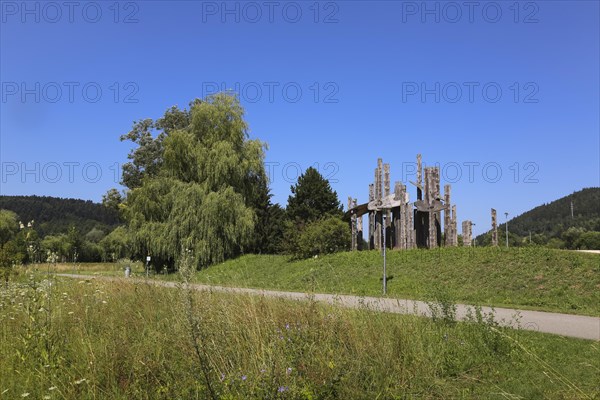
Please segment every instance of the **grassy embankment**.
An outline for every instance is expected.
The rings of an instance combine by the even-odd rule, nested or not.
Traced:
[[[425,250],[397,251],[387,252],[388,297],[419,299],[431,299],[441,290],[457,302],[462,303],[531,309],[598,316],[600,312],[600,255],[539,248],[496,249],[490,248],[447,248],[429,251]],[[377,296],[381,295],[382,279],[382,257],[378,251],[342,253],[317,258],[292,262],[286,257],[249,255],[208,268],[198,273],[196,278],[198,282],[222,285],[277,289],[299,291]]]
[[[463,303],[538,310],[595,316],[600,315],[600,255],[541,248],[442,248],[433,250],[389,251],[387,257],[388,297],[428,300],[435,297],[441,291],[457,302]],[[248,255],[211,267],[196,273],[195,282],[219,285],[321,293],[350,294],[369,296],[380,296],[382,284],[382,257],[378,251],[340,253],[307,260],[291,261],[287,256]],[[65,272],[75,270],[80,272],[123,276],[122,265],[112,264],[98,264],[90,267],[84,265],[77,267],[63,266]],[[143,275],[143,265],[139,263],[134,266],[134,273],[138,276]],[[174,279],[174,276],[157,275],[161,279]]]
[[[514,398],[577,399],[594,398],[599,395],[600,350],[597,342],[572,339],[532,332],[500,328],[485,318],[468,323],[454,323],[409,316],[374,313],[367,310],[350,310],[308,302],[295,302],[251,296],[196,292],[158,287],[139,281],[111,282],[57,278],[50,274],[34,272],[20,275],[7,287],[0,290],[0,398],[71,399],[138,399],[211,398],[230,399],[245,398],[268,399],[359,399],[390,398],[447,399],[451,398],[496,399]]]

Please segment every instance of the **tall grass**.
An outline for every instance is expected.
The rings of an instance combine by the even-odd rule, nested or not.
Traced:
[[[482,317],[474,316],[471,323],[451,323],[442,317],[436,321],[412,316],[392,315],[364,310],[351,310],[318,304],[252,296],[192,291],[184,283],[176,290],[139,282],[107,282],[92,280],[69,280],[31,271],[0,291],[0,397],[10,399],[204,399],[213,397],[221,399],[355,399],[540,398],[563,399],[592,398],[599,394],[597,375],[600,370],[598,343],[501,328]]]

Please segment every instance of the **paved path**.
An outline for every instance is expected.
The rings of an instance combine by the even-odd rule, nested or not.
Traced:
[[[301,300],[313,299],[320,302],[351,308],[365,308],[370,310],[394,313],[431,316],[429,307],[424,301],[345,295],[315,294],[244,288],[225,287],[199,284],[191,284],[190,286],[197,290],[242,294],[247,294]],[[566,336],[594,340],[600,340],[600,318],[587,316],[502,308],[494,308],[495,319],[508,326],[514,326],[514,316],[520,315],[520,325],[524,329]],[[88,275],[66,274],[56,274],[60,276],[81,279],[98,279],[110,281],[123,281],[125,278]],[[138,278],[127,278],[131,282],[146,282],[165,287],[175,287],[179,284],[175,282],[142,279]],[[468,311],[472,306],[457,304],[457,319],[464,319]],[[493,310],[489,307],[482,307],[483,312],[488,313]]]

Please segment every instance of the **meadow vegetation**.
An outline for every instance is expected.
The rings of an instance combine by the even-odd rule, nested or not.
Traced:
[[[600,255],[538,247],[517,248],[443,248],[432,250],[387,251],[388,297],[428,300],[438,295],[441,287],[455,302],[470,304],[527,309],[596,316],[600,315]],[[204,283],[223,286],[271,289],[317,293],[349,294],[380,297],[382,288],[382,256],[376,251],[345,252],[299,260],[280,255],[246,255],[196,272],[192,279],[196,283]],[[122,261],[116,264],[59,264],[59,269],[65,272],[73,272],[122,276],[125,264],[131,265],[135,276],[145,275],[144,264]],[[152,278],[170,280],[177,279],[177,274],[155,274]]]
[[[297,302],[253,296],[190,291],[183,280],[177,289],[163,288],[138,280],[108,282],[91,278],[82,280],[57,277],[44,270],[22,273],[0,289],[0,398],[76,399],[232,399],[245,398],[268,399],[371,399],[380,398],[425,399],[478,398],[577,399],[594,398],[600,394],[597,377],[600,366],[599,343],[498,327],[491,315],[474,314],[470,322],[456,323],[443,318],[432,319],[346,309],[309,302]]]

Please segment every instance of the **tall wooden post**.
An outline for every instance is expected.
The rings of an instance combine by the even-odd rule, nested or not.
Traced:
[[[497,215],[496,210],[492,208],[491,210],[492,230],[492,246],[498,246],[498,242],[497,223]]]
[[[435,198],[435,172],[433,167],[425,167],[425,176],[424,201],[429,207]],[[426,244],[427,248],[432,248],[437,247],[437,231],[435,222],[435,213],[430,209],[427,213],[427,223],[428,227],[427,232],[427,239]]]
[[[384,240],[388,248],[392,248],[393,242],[392,238],[393,232],[391,228],[392,224],[391,215],[391,210],[385,210],[385,231],[386,236]],[[390,169],[389,162],[383,165],[383,187],[384,189],[383,194],[386,199],[391,194]]]
[[[375,240],[374,236],[375,232],[375,218],[374,211],[369,211],[368,216],[369,243],[368,245],[370,250],[374,249],[375,244]],[[374,201],[375,197],[375,189],[374,184],[369,184],[369,202]]]
[[[357,240],[356,249],[359,250],[363,250],[363,217],[362,215],[358,217],[357,216],[356,225],[356,242]],[[353,206],[356,208],[358,206],[358,202],[356,198],[355,198],[353,202]]]
[[[449,184],[444,185],[444,186],[444,204],[446,208],[444,210],[444,226],[445,246],[453,246],[452,240],[451,227],[451,189]]]
[[[394,207],[392,210],[393,226],[393,248],[402,249],[401,237],[402,221],[402,211],[403,207],[402,206],[398,207]],[[394,189],[394,200],[398,201],[403,200],[401,187],[403,185],[399,182],[395,182]]]
[[[462,222],[462,225],[463,246],[468,247],[472,246],[472,223],[470,220],[466,220]]]
[[[351,250],[353,251],[357,250],[357,216],[354,214],[352,214],[350,219],[351,233]],[[348,210],[350,210],[354,208],[355,204],[353,199],[349,195],[348,200]]]
[[[382,191],[383,181],[382,183],[383,165],[382,160],[380,157],[378,160],[378,165],[375,171],[375,201],[382,201]],[[383,239],[382,235],[383,223],[383,212],[376,212],[375,215],[375,249],[380,250],[382,249],[382,245]]]
[[[421,154],[417,154],[417,186],[418,184],[417,191],[417,200],[419,200],[423,199],[423,195],[422,190],[423,186],[422,165],[422,158]]]
[[[451,226],[451,240],[452,246],[457,246],[458,244],[458,237],[457,222],[456,205],[452,205]]]

